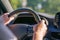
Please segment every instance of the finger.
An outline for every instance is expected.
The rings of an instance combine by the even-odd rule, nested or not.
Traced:
[[[45,21],[42,23],[45,23],[47,27],[48,23],[48,22],[46,18],[41,19]]]
[[[6,14],[10,14],[8,13],[3,13]]]
[[[8,14],[10,13],[5,13],[1,16],[4,17],[8,17]]]
[[[14,17],[10,17],[11,22],[13,19],[14,21]]]
[[[42,23],[45,23],[45,20],[41,20]]]
[[[40,24],[39,22],[37,26],[39,26],[45,24],[45,20],[41,20]]]
[[[10,14],[8,13],[3,13],[6,14]]]

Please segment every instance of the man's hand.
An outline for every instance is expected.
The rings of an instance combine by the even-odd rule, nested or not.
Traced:
[[[45,24],[45,20],[42,20],[37,26],[33,28],[34,32],[33,36],[33,40],[43,40],[43,39],[46,34],[47,29],[47,25]]]
[[[6,13],[2,15],[2,17],[4,20],[4,25],[6,25],[11,22],[14,18],[12,15],[12,17],[8,17],[8,14],[10,13]]]

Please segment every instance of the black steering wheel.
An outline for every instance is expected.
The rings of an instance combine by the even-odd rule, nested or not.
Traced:
[[[17,13],[24,12],[28,12],[32,14],[37,22],[38,24],[41,20],[39,16],[34,10],[27,8],[21,8],[19,9],[18,9],[12,12],[8,15],[10,17],[15,14]]]
[[[13,27],[12,31],[13,31],[16,36],[17,36],[19,40],[26,40],[24,39],[29,38],[27,37],[28,33],[28,29],[32,27],[31,26],[27,24],[12,24],[11,28],[12,27]],[[36,12],[31,9],[27,8],[21,8],[19,9],[18,9],[10,13],[8,16],[11,17],[11,16],[16,14],[17,13],[24,12],[28,12],[32,14],[38,24],[41,20],[39,16]],[[32,30],[33,30],[33,29],[32,28]],[[27,39],[27,40],[28,40],[29,39]]]

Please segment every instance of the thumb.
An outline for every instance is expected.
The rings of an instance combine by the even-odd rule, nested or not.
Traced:
[[[42,23],[45,23],[45,20],[41,20]]]
[[[48,23],[48,22],[46,18],[43,18],[42,21],[47,27]]]

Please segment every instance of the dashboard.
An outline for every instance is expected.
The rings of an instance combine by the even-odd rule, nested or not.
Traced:
[[[16,17],[14,21],[13,19],[13,24],[29,24],[30,26],[29,28],[28,26],[28,31],[29,35],[32,35],[33,31],[32,29],[35,24],[37,24],[36,20],[34,18],[31,14],[25,13],[21,13],[23,14],[19,14],[17,17],[17,19]],[[47,34],[46,35],[44,39],[47,40],[60,40],[60,29],[57,28],[55,24],[54,26],[54,21],[55,23],[54,19],[49,18],[41,15],[38,15],[42,18],[43,17],[47,19],[49,23],[48,28]]]
[[[14,24],[27,24],[32,25],[37,24],[35,20],[34,21],[34,17],[18,17],[17,20],[15,20]]]

